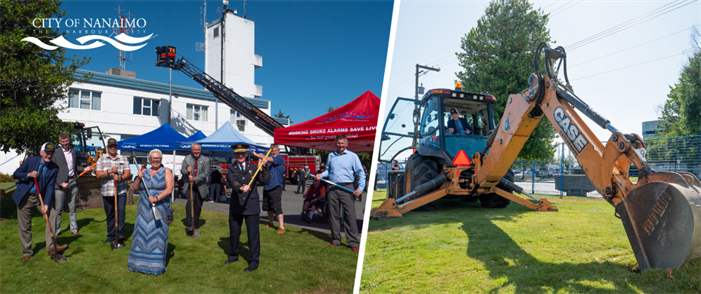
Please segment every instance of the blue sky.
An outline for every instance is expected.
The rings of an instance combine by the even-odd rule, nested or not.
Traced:
[[[290,116],[294,123],[299,123],[326,113],[329,106],[342,106],[368,90],[380,96],[386,59],[392,10],[392,1],[247,1],[246,8],[247,18],[256,23],[256,54],[263,56],[263,67],[256,70],[255,84],[263,86],[263,99],[272,101],[271,113],[277,113],[279,109]],[[123,1],[94,1],[74,1],[68,0],[60,7],[67,12],[63,19],[84,18],[113,18],[117,16],[117,7],[122,5],[125,14],[130,13],[134,19],[142,18],[147,22],[142,32],[133,32],[133,37],[142,37],[152,33],[157,34],[145,47],[127,54],[126,70],[136,71],[136,78],[168,83],[168,70],[154,66],[156,46],[168,45],[177,46],[177,53],[194,61],[199,68],[204,69],[204,53],[195,51],[195,42],[204,42],[201,8],[205,1]],[[83,69],[101,72],[119,67],[118,50],[108,45],[101,48],[86,50],[67,50],[66,56],[87,56],[93,58]],[[211,22],[221,17],[216,8],[222,6],[222,1],[207,1],[207,21]],[[173,71],[173,84],[198,88],[203,88],[183,74]],[[228,8],[237,10],[239,16],[243,16],[243,1],[231,1]],[[66,36],[67,41],[78,44],[75,39],[86,34],[72,33],[73,27]]]

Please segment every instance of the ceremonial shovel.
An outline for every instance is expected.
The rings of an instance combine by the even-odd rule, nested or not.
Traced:
[[[54,235],[46,213],[43,213],[43,217],[45,218],[48,229],[49,229],[50,235],[54,244],[54,251],[51,255],[54,259],[56,262],[61,263],[67,261],[67,258],[63,255],[58,252],[58,246],[55,235]],[[39,198],[42,210],[44,206],[40,191],[37,180],[38,179],[34,178],[38,198]]]
[[[115,198],[114,202],[115,208],[115,239],[110,243],[112,248],[110,249],[115,250],[123,248],[123,245],[119,243],[119,239],[118,238],[119,234],[118,229],[118,211],[117,206],[118,208],[117,200],[118,194],[117,187],[117,183],[118,182],[114,181],[115,191]]]
[[[333,182],[326,180],[322,178],[321,181],[331,184],[339,188],[351,193],[354,193],[354,191],[348,188]],[[315,178],[315,176],[314,174],[310,174],[307,176]]]
[[[160,220],[162,219],[161,215],[156,208],[156,207],[155,203],[151,203],[151,205],[153,212],[155,220]],[[147,193],[147,195],[150,199],[151,196],[149,191],[143,178],[144,177],[140,177],[142,183]]]

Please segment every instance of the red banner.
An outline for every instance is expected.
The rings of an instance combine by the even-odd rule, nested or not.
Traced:
[[[373,151],[380,103],[380,99],[371,92],[367,91],[356,99],[334,111],[308,121],[279,129],[275,129],[275,142],[284,145],[297,147],[331,151],[336,150],[335,141],[336,136],[342,134],[348,137],[349,145],[347,149],[354,152]]]

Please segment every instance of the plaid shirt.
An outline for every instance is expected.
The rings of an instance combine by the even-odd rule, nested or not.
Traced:
[[[109,172],[113,166],[117,166],[118,174],[123,175],[126,170],[130,170],[127,158],[124,156],[118,154],[114,160],[107,154],[106,154],[99,158],[96,164],[95,170],[101,170],[99,171]],[[106,178],[101,179],[101,192],[102,196],[115,196],[115,189],[113,177],[111,175]],[[118,194],[127,193],[127,181],[122,181],[117,183],[117,188],[119,192]]]

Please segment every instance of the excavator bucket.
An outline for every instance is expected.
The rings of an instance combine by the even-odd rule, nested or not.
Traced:
[[[679,173],[663,172],[632,191],[615,209],[619,213],[638,264],[641,271],[651,268],[673,268],[678,267],[693,259],[701,257],[701,184],[693,175],[686,173]]]

